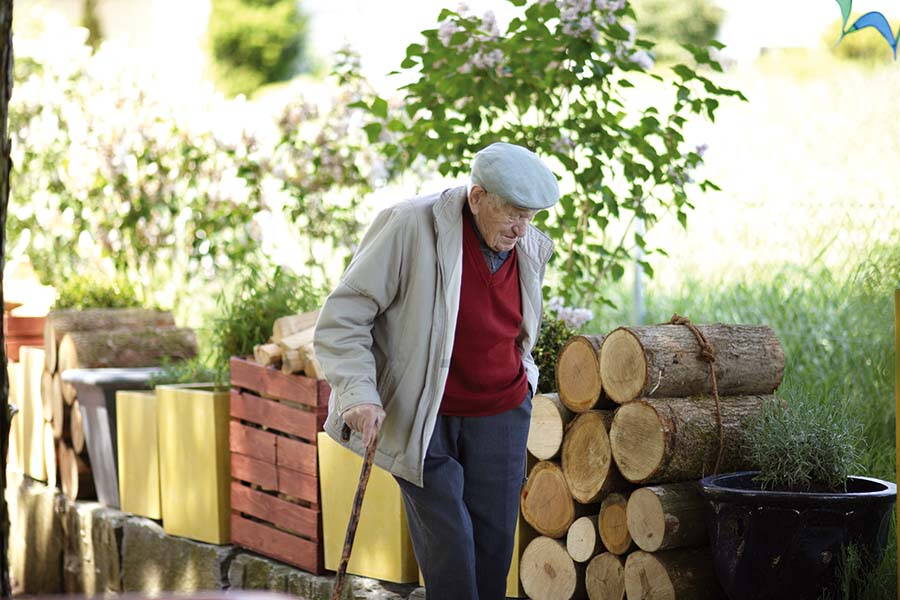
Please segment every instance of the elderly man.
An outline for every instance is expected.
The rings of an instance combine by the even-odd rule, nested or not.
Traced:
[[[338,442],[345,423],[354,433],[345,445],[361,455],[369,443],[378,443],[374,462],[394,475],[401,488],[415,552],[425,580],[429,600],[504,599],[505,582],[511,558],[520,491],[525,475],[525,448],[530,419],[531,399],[539,373],[530,353],[538,334],[542,308],[541,290],[546,265],[553,248],[551,240],[530,223],[536,212],[556,204],[559,194],[555,177],[534,153],[515,144],[495,143],[475,154],[470,184],[402,202],[380,213],[369,228],[344,275],[323,306],[316,328],[315,349],[332,389],[325,429]]]

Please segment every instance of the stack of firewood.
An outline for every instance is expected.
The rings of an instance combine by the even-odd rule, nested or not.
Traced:
[[[526,593],[532,599],[616,599],[670,598],[699,600],[724,597],[716,580],[697,480],[715,471],[728,472],[752,468],[745,449],[745,419],[757,415],[781,382],[785,360],[779,340],[768,326],[720,325],[697,326],[713,350],[719,402],[713,398],[709,363],[701,355],[699,342],[688,326],[668,325],[620,328],[605,336],[577,336],[567,341],[557,360],[557,394],[540,394],[534,398],[528,451],[536,460],[521,495],[522,516],[540,535],[527,546],[521,559],[520,576]]]
[[[47,421],[51,423],[56,446],[55,456],[62,490],[71,499],[93,497],[94,490],[80,409],[75,386],[62,381],[61,375],[66,369],[83,368],[139,367],[159,366],[165,360],[183,360],[196,356],[197,346],[193,329],[176,327],[171,312],[135,308],[121,309],[62,310],[50,312],[45,322],[44,332],[45,366],[42,383],[42,398]]]
[[[254,361],[264,366],[273,366],[288,374],[302,373],[311,378],[324,379],[322,368],[315,356],[313,345],[315,326],[320,311],[316,310],[300,314],[281,317],[274,322],[272,336],[268,342],[254,347]]]

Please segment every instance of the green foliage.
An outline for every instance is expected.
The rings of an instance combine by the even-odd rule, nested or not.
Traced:
[[[798,393],[795,389],[783,396],[784,400],[767,403],[758,418],[752,420],[747,429],[749,443],[747,454],[760,471],[755,480],[765,489],[800,491],[845,491],[848,476],[861,472],[859,445],[862,433],[847,403],[835,395],[822,394],[816,388]]]
[[[836,594],[824,594],[820,600],[850,599],[855,600],[892,600],[897,597],[897,587],[896,536],[889,534],[887,551],[877,563],[873,564],[873,557],[869,556],[863,547],[853,544],[846,546],[838,563],[840,583]]]
[[[539,370],[538,393],[550,393],[556,390],[556,366],[557,358],[563,346],[568,339],[577,334],[576,330],[568,326],[564,320],[545,312],[541,324],[538,338],[532,351],[532,356]]]
[[[657,42],[656,51],[658,58],[663,61],[684,61],[691,55],[682,47],[682,43],[697,46],[707,46],[713,41],[723,18],[724,12],[719,6],[709,0],[683,0],[676,2],[665,0],[631,0],[637,20],[639,34]]]
[[[865,28],[861,30],[850,32],[841,39],[841,21],[836,21],[827,28],[822,37],[823,42],[833,55],[839,58],[872,66],[875,65],[892,64],[892,52],[885,40],[874,28]]]
[[[591,302],[606,279],[619,280],[632,251],[640,247],[646,256],[660,251],[630,229],[638,218],[651,227],[665,212],[673,212],[684,223],[692,206],[690,194],[694,187],[718,189],[709,181],[694,183],[690,173],[702,162],[702,150],[685,143],[684,127],[694,115],[713,118],[722,97],[743,97],[742,93],[719,86],[700,69],[722,70],[707,47],[690,47],[693,65],[677,64],[668,83],[652,72],[651,42],[633,38],[632,11],[625,2],[593,3],[586,14],[574,5],[561,10],[557,2],[509,0],[521,9],[502,36],[490,15],[483,19],[450,10],[440,12],[440,28],[423,31],[424,42],[410,44],[399,69],[415,80],[406,87],[402,112],[377,98],[366,102],[372,119],[367,128],[370,138],[398,168],[411,168],[427,161],[443,175],[468,175],[473,153],[496,140],[520,144],[547,158],[561,180],[562,199],[554,210],[540,212],[534,221],[556,240],[557,293],[569,301]],[[669,88],[671,105],[640,107],[634,99],[626,100],[626,90],[639,84]],[[381,136],[389,130],[397,139],[384,140]]]
[[[318,307],[324,296],[323,292],[312,285],[308,278],[297,275],[286,269],[278,267],[271,274],[255,269],[246,269],[238,274],[236,287],[232,290],[223,290],[217,298],[217,310],[210,324],[212,364],[218,372],[227,371],[230,357],[252,355],[254,346],[268,341],[272,334],[274,322],[279,317],[310,311]]]
[[[124,277],[104,278],[95,274],[86,273],[73,275],[56,284],[57,296],[53,309],[123,308],[140,307],[142,304],[133,286]]]
[[[307,18],[301,13],[296,0],[213,0],[209,23],[210,48],[215,68],[215,74],[223,90],[229,95],[250,94],[264,84],[289,79],[295,72],[299,59],[303,53],[307,28]]]
[[[227,379],[223,377],[224,369],[212,369],[198,357],[195,357],[184,361],[174,362],[165,359],[160,373],[151,377],[148,381],[148,387],[152,388],[158,385],[170,384],[201,383],[213,382],[219,388],[227,386]]]

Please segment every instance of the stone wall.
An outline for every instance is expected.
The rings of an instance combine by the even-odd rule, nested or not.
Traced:
[[[302,599],[328,600],[334,576],[317,576],[230,545],[212,545],[166,534],[158,522],[104,507],[94,502],[71,502],[56,489],[10,473],[6,495],[10,513],[10,573],[16,594],[64,593],[89,595],[124,592],[154,593],[233,589],[271,590],[288,593]],[[349,575],[344,595],[345,599],[424,600],[424,590],[413,585],[392,584]]]

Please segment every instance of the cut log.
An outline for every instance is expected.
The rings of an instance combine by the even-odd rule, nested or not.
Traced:
[[[624,558],[608,552],[593,557],[587,566],[585,576],[585,585],[589,600],[625,600]]]
[[[692,549],[669,550],[656,553],[649,553],[638,550],[627,556],[624,571],[626,592],[628,599],[657,600],[718,600],[726,598],[716,578],[712,557],[708,547]]]
[[[70,413],[70,420],[69,418],[71,444],[73,449],[76,454],[81,454],[84,452],[85,440],[83,425],[83,418],[80,406],[77,399],[69,409]]]
[[[66,334],[61,340],[58,350],[58,369],[62,371],[75,368],[144,367],[158,366],[166,359],[178,361],[195,357],[197,350],[196,336],[191,328],[146,328],[144,329],[123,329],[92,331],[77,331]]]
[[[283,353],[293,350],[297,350],[304,346],[313,344],[314,340],[315,329],[311,327],[294,333],[278,341],[277,343],[282,349]]]
[[[85,455],[76,455],[73,449],[60,440],[57,447],[57,458],[59,462],[60,480],[63,492],[70,500],[95,499],[96,495],[94,488],[93,477]]]
[[[310,343],[302,346],[295,350],[286,350],[283,357],[282,371],[289,374],[298,373],[302,373],[309,377],[316,379],[324,379],[324,374],[320,364],[315,357],[314,346]]]
[[[325,379],[325,373],[320,363],[316,357],[313,344],[308,344],[299,350],[305,354],[305,374],[309,377],[316,379]]]
[[[712,392],[708,363],[700,357],[700,347],[693,333],[685,325],[657,325],[641,327],[623,327],[615,330],[606,337],[601,348],[600,371],[605,393],[616,403],[626,403],[640,397],[683,397]],[[738,395],[771,394],[779,387],[784,371],[784,354],[780,342],[769,326],[715,324],[697,326],[715,351],[717,387],[720,395]]]
[[[287,337],[297,332],[315,327],[318,317],[320,311],[316,310],[296,315],[290,315],[276,319],[273,326],[273,331],[272,342],[276,344]]]
[[[617,555],[622,555],[628,552],[632,545],[632,540],[627,523],[627,499],[625,495],[618,493],[610,493],[601,504],[598,521],[599,534],[604,547],[610,552]]]
[[[579,413],[592,409],[600,403],[603,389],[600,368],[600,350],[604,337],[600,335],[579,335],[571,338],[566,342],[558,356],[556,368],[556,381],[561,401],[572,411]]]
[[[56,451],[56,441],[53,434],[52,424],[44,421],[42,430],[43,432],[43,450],[44,462],[47,479],[47,485],[52,488],[57,487],[58,481],[58,473]]]
[[[562,445],[561,458],[562,469],[573,498],[580,503],[589,503],[598,501],[604,496],[612,491],[625,489],[627,485],[613,463],[608,433],[608,429],[613,419],[613,412],[593,410],[577,416],[567,427]]]
[[[597,515],[590,515],[581,517],[575,520],[570,527],[567,533],[566,540],[566,550],[575,562],[581,563],[586,562],[603,550],[598,533],[597,526]]]
[[[522,554],[519,569],[519,573],[525,593],[531,600],[567,600],[584,597],[584,580],[583,575],[584,565],[577,565],[568,554],[562,542],[548,537],[540,536],[530,542]]]
[[[533,399],[529,433],[527,443],[527,449],[534,457],[540,460],[548,460],[557,456],[561,448],[565,428],[572,418],[574,414],[563,405],[557,394],[536,394]]]
[[[59,371],[53,375],[53,384],[51,388],[52,393],[51,398],[51,421],[54,438],[58,440],[62,438],[64,434],[64,430],[67,423],[66,414],[68,408],[64,400],[65,390]]]
[[[704,545],[709,542],[705,521],[705,503],[701,495],[696,481],[644,487],[633,491],[627,503],[627,517],[628,529],[637,546],[647,552]]]
[[[719,436],[714,398],[707,396],[697,396],[690,398],[673,398],[643,399],[623,405],[616,412],[610,432],[612,454],[620,472],[629,481],[642,484],[678,482],[698,479],[713,472],[719,451]],[[762,411],[764,403],[776,401],[776,396],[737,396],[720,398],[724,450],[719,472],[728,472],[754,469],[746,448],[747,422]]]
[[[53,388],[54,384],[53,375],[45,370],[42,375],[41,386],[41,401],[43,420],[46,422],[52,422],[52,417]]]
[[[522,490],[520,500],[522,517],[542,535],[552,538],[562,538],[576,517],[574,503],[562,471],[558,465],[549,461],[540,461],[533,467]]]
[[[282,361],[282,351],[281,347],[273,343],[254,346],[254,361],[259,364],[265,366],[276,366]]]
[[[53,311],[48,315],[44,326],[45,370],[54,374],[58,369],[57,349],[63,337],[68,333],[75,331],[154,328],[175,328],[175,322],[171,312],[136,308],[124,309],[97,309],[79,310],[73,309]]]

